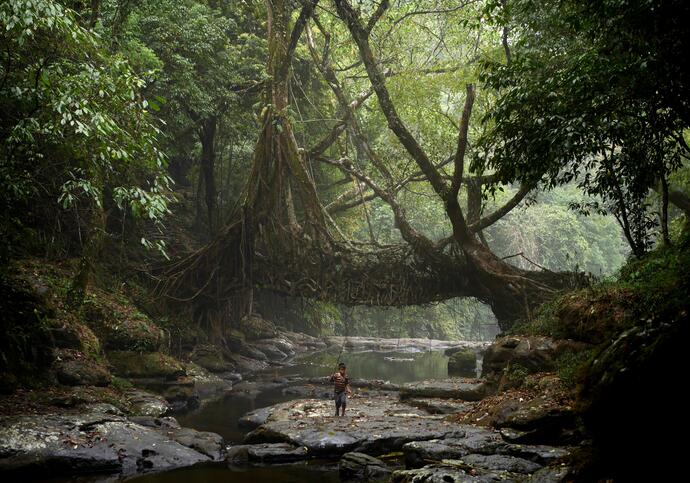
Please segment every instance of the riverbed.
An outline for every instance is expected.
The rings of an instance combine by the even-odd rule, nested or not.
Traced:
[[[374,380],[385,380],[395,384],[424,380],[443,379],[448,376],[447,367],[448,358],[442,351],[410,352],[380,352],[374,351],[350,352],[339,349],[299,357],[290,365],[255,374],[250,380],[277,380],[297,376],[308,378],[326,376],[335,371],[338,361],[346,362],[351,378]],[[286,465],[254,466],[233,468],[222,465],[207,465],[142,476],[134,479],[137,483],[210,482],[250,482],[265,481],[289,483],[294,482],[319,482],[323,483],[339,481],[336,461],[309,461]],[[241,443],[248,429],[239,427],[238,419],[248,411],[299,398],[301,396],[289,394],[289,387],[281,387],[248,394],[230,394],[220,400],[211,402],[195,411],[176,417],[181,425],[204,431],[211,431],[222,435],[230,445]],[[351,402],[351,408],[356,407],[356,399]]]

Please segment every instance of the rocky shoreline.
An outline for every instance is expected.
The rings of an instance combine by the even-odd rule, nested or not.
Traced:
[[[135,388],[125,391],[129,405],[127,415],[116,406],[104,403],[76,406],[70,414],[52,414],[5,416],[0,418],[0,470],[30,475],[108,473],[124,477],[206,463],[239,465],[254,464],[275,464],[321,458],[339,461],[342,478],[385,479],[392,481],[486,481],[498,479],[521,481],[563,481],[572,445],[578,444],[574,411],[561,405],[551,408],[543,397],[549,377],[534,376],[543,387],[531,397],[492,401],[511,361],[534,362],[531,367],[538,373],[562,346],[518,340],[501,339],[488,348],[484,379],[453,378],[394,385],[386,381],[353,380],[358,395],[351,400],[346,418],[334,418],[328,378],[272,378],[265,374],[252,381],[243,381],[235,363],[207,348],[197,350],[181,375],[156,379],[132,378],[138,385],[158,389],[159,395]],[[243,444],[228,446],[220,435],[181,427],[170,414],[180,409],[169,395],[170,388],[183,383],[192,389],[197,401],[210,400],[228,393],[255,395],[268,389],[281,388],[298,399],[249,412],[238,423],[249,430]],[[245,354],[261,351],[266,360],[243,356],[240,370],[246,374],[273,364],[282,365],[294,354],[347,345],[348,351],[390,350],[397,339],[345,338],[330,337],[322,340],[299,334],[285,332],[246,344]],[[439,349],[483,351],[486,344],[431,341]],[[423,339],[400,340],[405,351],[426,350],[430,341]],[[397,464],[389,465],[383,461],[390,453],[397,454]]]

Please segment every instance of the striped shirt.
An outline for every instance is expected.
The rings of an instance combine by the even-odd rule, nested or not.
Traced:
[[[337,372],[331,376],[330,381],[334,383],[334,389],[336,394],[344,392],[346,388],[349,383],[349,378],[346,376],[344,376],[338,372]]]

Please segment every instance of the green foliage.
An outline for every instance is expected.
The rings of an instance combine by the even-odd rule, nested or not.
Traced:
[[[511,1],[504,17],[516,39],[511,64],[492,64],[485,75],[486,84],[499,91],[500,97],[487,116],[492,128],[482,139],[482,148],[473,165],[495,168],[503,181],[521,180],[534,183],[544,181],[548,188],[575,181],[586,194],[599,196],[604,201],[575,204],[576,208],[586,211],[613,213],[623,226],[634,253],[640,257],[650,245],[649,230],[657,223],[647,208],[647,192],[660,179],[679,168],[681,156],[689,153],[682,134],[690,121],[686,92],[688,88],[687,69],[677,61],[677,52],[688,50],[686,25],[678,19],[689,12],[687,2],[678,1],[608,0],[594,3],[577,0],[536,2],[532,0]]]
[[[562,354],[556,361],[557,373],[563,383],[566,387],[573,388],[584,379],[586,372],[596,353],[594,349],[575,352],[568,351]]]
[[[525,379],[530,373],[529,369],[517,363],[509,363],[503,370],[503,375],[504,379],[508,382],[510,386],[518,387],[521,386]]]
[[[122,56],[109,51],[101,38],[78,24],[75,12],[52,0],[29,1],[13,0],[0,5],[0,33],[3,43],[0,94],[0,109],[7,114],[0,125],[0,189],[10,195],[3,198],[3,213],[10,213],[25,206],[32,197],[47,195],[57,201],[63,210],[91,206],[100,211],[113,204],[123,210],[131,210],[132,215],[160,222],[167,210],[169,182],[164,155],[157,146],[159,131],[142,94],[146,82],[135,74]],[[3,230],[13,222],[3,218]],[[53,218],[57,207],[53,206]]]

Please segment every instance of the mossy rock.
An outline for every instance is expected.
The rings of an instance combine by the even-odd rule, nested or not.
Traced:
[[[264,319],[260,315],[253,314],[253,315],[242,318],[239,323],[239,328],[248,340],[254,340],[272,338],[278,336],[278,330],[274,324]]]
[[[147,353],[140,353],[132,351],[112,351],[107,354],[108,359],[112,366],[112,372],[117,376],[129,378],[158,378],[173,379],[186,374],[184,367],[180,361],[168,355],[159,352]]]
[[[49,327],[48,332],[53,346],[58,349],[73,349],[83,352],[88,358],[97,359],[101,357],[101,347],[100,340],[88,326],[82,324],[76,323],[62,324],[59,326]]]
[[[190,359],[195,363],[207,370],[214,373],[231,372],[234,370],[234,365],[224,359],[222,351],[219,347],[209,344],[203,344],[197,346],[191,354]]]
[[[476,353],[471,349],[464,349],[453,353],[450,357],[448,363],[448,374],[468,375],[471,376],[476,374]]]
[[[100,296],[90,297],[84,302],[82,309],[83,318],[102,340],[104,348],[108,350],[122,350],[155,352],[163,346],[166,340],[166,334],[147,316],[131,306],[128,301],[123,301],[105,298]]]
[[[108,370],[100,364],[87,358],[62,361],[57,362],[55,368],[57,379],[62,384],[72,386],[108,386],[111,382],[111,376]]]

